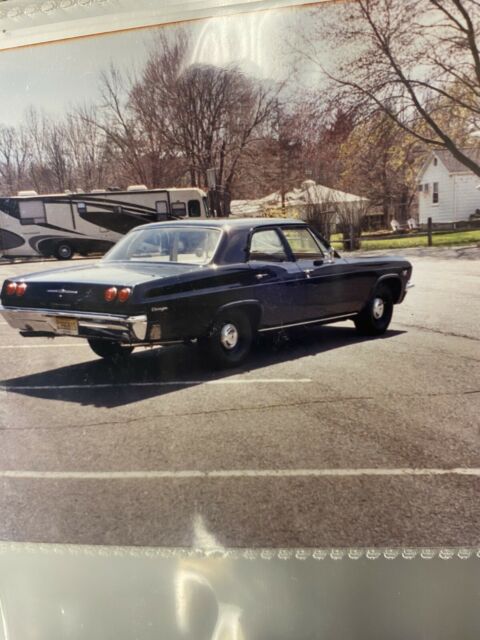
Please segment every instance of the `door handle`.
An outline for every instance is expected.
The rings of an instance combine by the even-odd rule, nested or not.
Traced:
[[[269,276],[269,274],[267,273],[259,273],[255,275],[255,277],[257,280],[261,280],[262,279]]]
[[[314,269],[305,269],[304,272],[307,278],[309,278],[311,277],[311,273],[314,272]]]

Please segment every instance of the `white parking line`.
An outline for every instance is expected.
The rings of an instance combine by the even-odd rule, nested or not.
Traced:
[[[235,478],[286,478],[309,477],[333,477],[384,476],[388,477],[397,476],[403,477],[416,476],[443,476],[447,475],[480,477],[480,468],[459,467],[447,469],[435,468],[384,468],[332,469],[294,469],[272,470],[209,470],[131,471],[60,471],[8,470],[0,471],[0,478],[26,479],[80,479],[108,480],[139,479],[177,479],[218,478],[222,479]]]
[[[76,348],[81,347],[83,348],[89,346],[87,343],[74,343],[70,344],[65,342],[64,344],[30,345],[16,345],[0,346],[0,349],[4,350],[13,349],[20,349],[41,348]]]
[[[278,384],[309,383],[313,380],[308,378],[300,379],[280,379],[230,379],[208,380],[190,380],[168,381],[136,382],[115,383],[67,385],[18,385],[0,386],[0,391],[39,390],[51,390],[55,389],[59,390],[78,389],[95,389],[133,387],[179,386],[204,385],[224,385],[247,384]]]

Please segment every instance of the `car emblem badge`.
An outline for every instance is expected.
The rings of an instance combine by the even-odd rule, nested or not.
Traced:
[[[60,295],[61,298],[64,294],[78,294],[78,291],[62,289],[58,289],[60,290],[47,290],[47,293],[56,293]]]

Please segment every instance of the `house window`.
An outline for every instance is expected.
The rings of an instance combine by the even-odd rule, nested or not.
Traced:
[[[422,192],[423,190],[423,184],[419,183],[417,189],[418,187],[418,192]]]
[[[432,199],[432,203],[436,204],[437,203],[439,202],[439,183],[434,181],[433,186]]]

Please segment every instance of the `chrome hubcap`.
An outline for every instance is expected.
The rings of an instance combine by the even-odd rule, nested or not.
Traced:
[[[222,327],[220,335],[221,342],[224,348],[230,350],[236,347],[239,339],[239,335],[237,329],[233,324],[229,323]]]
[[[385,308],[383,299],[379,298],[375,298],[373,302],[373,315],[376,320],[380,319],[383,316]]]

